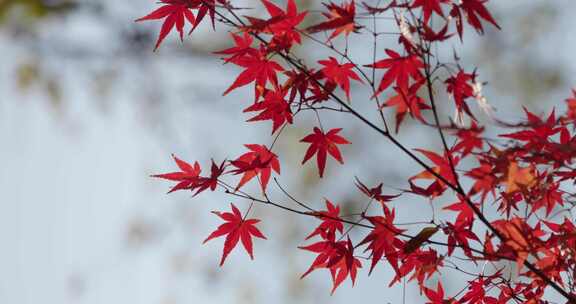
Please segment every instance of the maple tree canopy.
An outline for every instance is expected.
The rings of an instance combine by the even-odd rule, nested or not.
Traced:
[[[480,34],[501,29],[486,0],[444,0],[334,1],[324,2],[321,12],[300,8],[295,0],[287,0],[285,8],[270,0],[249,1],[251,6],[264,8],[264,15],[252,15],[255,11],[226,0],[160,0],[159,7],[137,21],[157,21],[162,24],[154,50],[158,50],[172,31],[183,41],[185,27],[190,35],[203,21],[209,22],[214,30],[229,30],[231,47],[213,52],[236,69],[237,75],[222,95],[247,88],[255,95],[243,101],[248,123],[271,123],[271,142],[245,144],[247,151],[230,160],[211,161],[209,170],[174,156],[177,171],[153,176],[175,183],[168,192],[189,191],[195,196],[208,190],[225,192],[233,201],[230,212],[213,211],[223,222],[204,242],[225,236],[220,266],[240,242],[251,259],[254,255],[254,239],[267,239],[260,229],[267,224],[249,216],[255,208],[275,207],[318,223],[310,233],[302,236],[304,244],[298,248],[315,256],[302,278],[318,270],[327,270],[332,281],[332,294],[348,277],[353,285],[363,267],[368,274],[386,267],[392,271],[390,286],[406,281],[415,283],[428,303],[551,303],[560,297],[566,303],[576,303],[576,228],[571,212],[576,204],[574,185],[576,181],[576,91],[545,117],[524,109],[525,120],[510,122],[496,116],[484,94],[480,72],[462,67],[458,55],[450,62],[440,62],[439,45],[452,47],[463,42],[469,28]],[[340,168],[350,147],[360,133],[343,129],[337,120],[322,115],[327,111],[359,124],[413,162],[415,167],[400,189],[385,187],[386,181],[363,184],[367,177],[350,176]],[[315,204],[298,200],[280,185],[281,166],[287,165],[275,143],[284,140],[302,149],[302,165],[316,168],[321,179],[338,172],[339,187],[356,188],[365,201],[351,207],[357,212],[343,214],[337,201],[326,198]],[[397,137],[407,121],[427,127],[440,148],[409,147]],[[404,223],[397,221],[407,200],[420,200],[431,212],[424,212],[422,222]],[[305,41],[325,50],[327,55],[319,60],[300,59],[294,49]],[[468,278],[459,287],[446,286],[444,278],[451,272],[458,272]],[[299,141],[281,135],[295,125],[310,131]],[[271,177],[288,201],[277,201],[270,196]],[[352,37],[373,48],[359,48],[352,54],[347,41]],[[358,104],[370,104],[377,115],[368,115],[358,110]],[[258,185],[254,194],[246,190],[249,183]],[[307,113],[315,120],[298,119]],[[246,207],[235,207],[240,202],[247,202]]]

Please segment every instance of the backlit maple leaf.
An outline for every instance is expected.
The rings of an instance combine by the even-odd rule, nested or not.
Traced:
[[[266,238],[255,225],[261,220],[257,219],[244,219],[237,207],[231,203],[232,212],[222,212],[214,211],[212,212],[226,222],[221,225],[206,238],[203,243],[205,243],[210,240],[216,238],[226,235],[220,266],[224,264],[225,260],[229,254],[235,247],[240,239],[240,241],[252,260],[253,258],[253,250],[252,237],[258,237],[256,238],[266,239]]]
[[[484,133],[484,127],[479,127],[474,120],[472,121],[470,127],[466,129],[459,129],[454,133],[458,138],[457,144],[453,147],[453,151],[461,152],[462,157],[467,156],[475,150],[482,149],[483,145],[483,140],[480,136],[483,131]]]
[[[567,115],[569,119],[576,120],[576,90],[574,89],[573,88],[572,93],[573,96],[565,100],[567,104],[568,109],[567,111]]]
[[[409,179],[411,181],[418,179],[428,179],[435,180],[435,183],[438,183],[442,188],[442,193],[446,187],[447,187],[446,182],[447,182],[453,185],[456,184],[456,178],[452,169],[452,164],[455,168],[459,162],[459,158],[445,153],[445,155],[441,156],[431,151],[420,149],[414,149],[424,155],[436,165],[432,169],[437,175],[441,176],[444,180],[441,179],[427,170],[424,170],[420,173],[414,176]],[[449,157],[453,158],[451,164]],[[436,195],[442,194],[440,192]]]
[[[511,161],[509,165],[508,170],[505,177],[506,193],[511,193],[520,190],[520,189],[532,186],[536,181],[534,173],[535,168],[528,166],[530,167],[520,167],[515,161]]]
[[[343,223],[339,219],[340,208],[338,205],[334,206],[327,198],[325,201],[326,207],[326,211],[319,211],[314,213],[322,222],[312,233],[305,238],[307,240],[319,234],[322,238],[327,240],[334,239],[337,231],[341,233],[343,232]]]
[[[219,51],[213,53],[224,55],[228,55],[231,57],[226,58],[224,62],[230,62],[238,58],[246,56],[258,56],[258,50],[251,47],[253,42],[253,38],[250,34],[245,32],[242,36],[231,32],[231,36],[235,42],[236,46]]]
[[[193,27],[196,23],[196,19],[191,10],[198,7],[198,3],[192,7],[190,1],[186,0],[160,0],[164,5],[147,15],[136,20],[137,22],[150,20],[165,19],[164,21],[154,50],[157,50],[162,42],[175,26],[179,34],[181,40],[183,40],[183,30],[186,19]]]
[[[541,208],[546,208],[546,215],[548,216],[557,205],[562,206],[564,205],[564,201],[562,197],[563,192],[559,188],[559,184],[553,182],[553,181],[548,181],[545,185],[551,185],[545,187],[540,196],[537,200],[532,203],[532,212],[534,212]]]
[[[353,285],[354,284],[358,268],[362,267],[360,260],[354,257],[354,247],[352,244],[350,239],[348,237],[347,241],[336,241],[332,240],[322,241],[306,246],[298,247],[301,249],[313,252],[318,254],[310,267],[300,278],[303,278],[316,269],[329,268],[333,282],[332,294],[340,284],[344,281],[346,277],[350,276]]]
[[[360,28],[355,23],[355,4],[353,0],[347,3],[345,2],[340,6],[331,2],[328,4],[323,3],[326,8],[328,9],[329,13],[322,13],[328,20],[309,27],[306,30],[311,33],[315,33],[323,31],[334,30],[328,39],[330,40],[343,33],[347,37],[350,33],[358,30]]]
[[[186,162],[178,158],[174,155],[172,155],[177,165],[181,171],[177,172],[168,173],[164,174],[152,175],[152,177],[160,178],[172,181],[176,181],[178,182],[168,193],[180,190],[187,190],[191,189],[198,180],[199,175],[201,171],[200,165],[196,161],[193,166]]]
[[[306,152],[304,159],[303,158],[302,164],[306,163],[312,156],[316,154],[317,164],[319,171],[319,176],[323,178],[327,155],[329,154],[336,160],[342,164],[344,163],[340,152],[337,145],[350,144],[350,142],[338,134],[342,129],[340,128],[332,129],[325,133],[320,129],[314,126],[313,133],[308,135],[300,141],[310,143],[310,145]]]
[[[479,278],[469,282],[468,290],[469,291],[462,296],[462,298],[457,302],[462,303],[470,304],[493,303],[498,303],[496,299],[492,297],[486,296],[486,291],[484,287],[490,284],[490,280],[485,280],[484,277],[479,277]]]
[[[341,260],[331,267],[329,267],[330,272],[332,277],[333,283],[331,294],[333,294],[340,284],[349,276],[352,282],[352,286],[354,286],[357,273],[358,269],[362,267],[360,260],[354,257],[353,256],[353,248],[350,242],[349,248],[351,248],[345,258],[341,259]]]
[[[448,255],[451,256],[456,246],[459,245],[464,252],[467,257],[472,257],[472,252],[470,248],[468,240],[474,240],[480,242],[479,238],[476,235],[472,230],[472,221],[460,221],[462,222],[450,223],[449,221],[443,229],[444,233],[448,235],[447,246],[448,244]]]
[[[489,0],[460,0],[458,4],[453,4],[450,14],[455,20],[458,33],[461,39],[463,34],[463,14],[465,15],[467,21],[478,33],[482,34],[484,33],[484,29],[480,19],[481,18],[487,21],[492,24],[497,28],[500,29],[500,27],[486,8],[485,4]]]
[[[442,17],[444,17],[444,14],[441,5],[447,3],[447,0],[414,0],[414,1],[411,6],[412,8],[416,8],[421,7],[422,9],[424,19],[424,23],[427,24],[433,12],[437,14]]]
[[[347,99],[350,100],[350,79],[363,83],[357,74],[352,70],[356,66],[352,63],[347,63],[341,64],[333,57],[329,57],[329,60],[321,60],[317,62],[324,66],[321,70],[323,74],[328,80],[337,84],[343,89],[346,94]]]
[[[420,29],[421,37],[425,40],[431,42],[439,41],[443,41],[448,39],[454,35],[453,33],[448,34],[448,24],[447,24],[437,32],[436,32],[429,26],[425,24],[423,24],[421,30]]]
[[[270,18],[265,20],[250,16],[246,16],[250,23],[250,25],[246,28],[251,31],[255,31],[264,33],[274,35],[270,47],[274,49],[288,49],[294,42],[301,43],[301,37],[296,27],[303,21],[307,14],[307,12],[298,12],[296,4],[294,0],[289,0],[285,11],[270,1],[266,0],[261,0],[263,4],[270,16]],[[281,48],[277,46],[281,44]]]
[[[519,270],[522,268],[524,263],[532,250],[537,257],[537,253],[540,249],[538,248],[545,248],[547,244],[539,239],[544,233],[539,222],[534,228],[529,225],[521,218],[516,216],[509,220],[498,220],[491,223],[499,232],[502,235],[504,244],[499,250],[503,252],[507,252],[515,257],[518,269]]]
[[[485,160],[480,160],[480,166],[472,169],[464,174],[469,177],[475,180],[471,190],[470,191],[470,195],[473,195],[479,193],[481,194],[481,202],[484,202],[487,195],[491,193],[494,198],[495,196],[495,189],[498,183],[498,179],[495,175],[495,169],[493,165],[489,161]]]
[[[366,219],[375,227],[359,244],[359,245],[369,244],[365,250],[366,251],[370,251],[371,259],[371,265],[369,273],[371,273],[376,265],[385,257],[396,272],[399,272],[398,263],[399,255],[403,254],[404,242],[396,237],[396,236],[404,231],[394,226],[393,222],[395,217],[395,213],[394,209],[390,210],[386,205],[382,204],[383,216],[366,216]]]
[[[374,95],[377,95],[386,89],[394,82],[396,82],[396,86],[403,88],[409,88],[409,82],[410,78],[417,81],[423,78],[423,76],[420,70],[424,68],[424,64],[420,58],[416,55],[401,56],[393,50],[387,49],[385,51],[390,58],[381,60],[369,65],[364,65],[367,67],[373,67],[379,69],[387,69],[381,81],[377,91]]]
[[[271,82],[276,87],[278,86],[277,73],[284,70],[277,62],[270,60],[266,57],[266,52],[262,50],[256,54],[248,53],[243,56],[237,57],[228,61],[246,69],[241,73],[240,73],[234,82],[222,95],[226,95],[231,91],[235,89],[249,84],[255,81],[256,89],[261,88],[265,88],[267,82]]]
[[[538,116],[524,108],[528,121],[527,126],[530,129],[525,129],[514,133],[498,135],[502,137],[510,138],[525,142],[525,149],[543,150],[550,144],[550,138],[562,130],[563,129],[556,125],[555,110],[551,111],[547,119],[543,120]]]
[[[202,177],[198,177],[198,179],[191,187],[192,191],[196,190],[194,196],[208,189],[214,191],[218,185],[218,179],[224,172],[225,166],[225,162],[222,162],[219,166],[212,160],[211,168],[211,172],[210,176]]]
[[[427,280],[443,266],[444,257],[439,255],[433,248],[429,248],[426,250],[421,250],[419,249],[414,252],[402,257],[402,264],[396,273],[396,275],[389,285],[390,286],[398,282],[404,277],[412,273],[408,281],[416,279],[421,289],[425,281]]]
[[[460,112],[464,112],[474,119],[474,117],[468,106],[465,102],[466,98],[470,98],[475,96],[473,85],[476,81],[475,80],[476,76],[475,73],[466,73],[461,69],[457,74],[450,77],[445,81],[447,88],[448,93],[452,94],[452,96],[456,105],[456,109]]]
[[[195,5],[199,6],[196,21],[193,28],[190,33],[197,27],[206,15],[208,14],[211,20],[212,28],[215,28],[216,3],[217,2],[220,4],[225,4],[226,0],[187,0]]]
[[[264,99],[253,104],[244,110],[243,112],[250,112],[261,111],[259,114],[247,120],[248,122],[268,120],[272,120],[272,133],[274,133],[285,123],[291,124],[293,121],[293,115],[289,103],[284,99],[288,91],[280,89],[277,90],[266,90],[264,94]]]
[[[394,89],[396,94],[389,98],[386,102],[382,104],[381,108],[394,106],[396,111],[395,119],[396,118],[395,132],[398,133],[400,126],[404,120],[405,116],[409,113],[413,117],[425,123],[425,121],[420,110],[428,110],[432,108],[427,104],[425,100],[417,95],[418,90],[422,85],[424,81],[418,81],[410,86],[410,88],[395,87]]]
[[[449,210],[453,211],[458,212],[457,219],[456,217],[456,222],[469,222],[473,221],[474,217],[474,213],[472,208],[469,206],[464,197],[459,196],[460,200],[452,204],[442,208],[444,210]]]
[[[259,182],[263,191],[265,191],[272,172],[280,173],[280,164],[276,155],[264,145],[251,144],[247,144],[244,146],[251,151],[242,155],[230,163],[238,169],[231,171],[236,174],[243,174],[241,179],[236,188],[236,191],[253,178],[259,175]]]
[[[369,188],[364,184],[357,178],[356,179],[356,185],[360,191],[370,198],[376,200],[382,204],[383,204],[392,200],[400,196],[400,194],[396,195],[383,195],[382,193],[382,189],[383,183],[381,183],[377,186],[372,188]]]
[[[441,283],[439,281],[437,285],[436,291],[433,290],[425,287],[424,292],[426,296],[430,301],[425,303],[428,304],[444,304],[446,303],[444,297],[444,291]]]

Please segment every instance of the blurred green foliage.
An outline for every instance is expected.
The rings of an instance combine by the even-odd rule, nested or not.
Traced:
[[[15,15],[19,17],[24,17],[27,19],[38,19],[54,13],[64,13],[72,9],[75,5],[74,1],[70,0],[49,1],[45,0],[0,0],[0,24],[5,23],[11,16]]]

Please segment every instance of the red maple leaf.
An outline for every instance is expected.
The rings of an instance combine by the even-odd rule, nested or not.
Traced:
[[[231,56],[227,58],[225,60],[226,63],[245,56],[258,56],[258,50],[251,47],[253,42],[253,38],[248,32],[244,32],[242,36],[231,32],[231,37],[232,37],[236,46],[219,51],[213,53],[218,54]]]
[[[346,256],[330,268],[329,267],[333,282],[333,286],[331,292],[332,295],[339,285],[349,276],[352,282],[353,287],[354,286],[357,273],[358,269],[362,267],[361,263],[359,259],[353,257],[353,248],[350,242],[349,244],[348,248],[351,248]],[[348,239],[349,243],[350,239]]]
[[[332,39],[343,33],[344,33],[346,37],[352,32],[357,31],[360,27],[355,25],[355,4],[353,0],[347,3],[344,3],[340,6],[331,2],[328,4],[323,3],[330,13],[322,13],[328,20],[314,25],[307,28],[306,30],[311,33],[315,33],[323,31],[334,30],[328,40]]]
[[[445,190],[445,186],[439,182],[437,181],[429,185],[425,188],[415,185],[413,181],[409,180],[410,187],[411,189],[409,192],[414,194],[428,198],[434,198],[442,194]]]
[[[395,132],[398,133],[400,125],[401,125],[407,113],[408,113],[413,117],[425,123],[425,121],[420,110],[427,110],[432,108],[426,103],[427,102],[416,94],[424,81],[418,81],[410,86],[410,88],[394,87],[396,94],[390,98],[384,103],[382,104],[381,108],[395,106],[396,113],[395,117],[396,119]]]
[[[332,294],[336,289],[345,279],[349,275],[353,284],[354,284],[358,268],[362,267],[360,260],[354,257],[354,248],[349,237],[346,241],[337,241],[331,240],[318,242],[307,246],[299,247],[301,249],[317,253],[318,255],[309,268],[300,278],[303,278],[316,269],[326,268],[330,270],[333,282]]]
[[[208,189],[214,191],[218,184],[218,179],[224,172],[225,166],[224,168],[225,162],[222,162],[219,167],[212,159],[211,172],[210,176],[204,177],[199,177],[197,181],[192,185],[191,189],[192,191],[196,190],[194,196]]]
[[[371,273],[376,265],[381,261],[382,257],[385,257],[396,272],[399,272],[398,261],[404,247],[404,242],[396,237],[396,236],[404,231],[394,226],[393,222],[395,217],[395,213],[394,209],[390,210],[386,205],[381,204],[383,210],[384,216],[366,216],[366,219],[375,227],[357,246],[368,244],[368,245],[365,251],[371,251],[371,265],[369,273]]]
[[[274,133],[286,122],[291,124],[293,121],[293,115],[289,103],[284,99],[288,91],[286,90],[279,89],[277,90],[266,90],[264,94],[264,99],[251,105],[242,112],[250,112],[261,111],[259,114],[249,119],[248,122],[268,120],[271,120],[273,124],[272,129],[272,133]]]
[[[212,25],[213,29],[215,26],[216,2],[223,5],[226,4],[226,0],[187,0],[200,7],[199,8],[197,16],[196,21],[193,28],[190,33],[196,28],[207,14],[208,14],[211,20]]]
[[[357,74],[352,70],[356,66],[352,63],[347,63],[341,64],[333,57],[329,57],[329,60],[321,60],[317,62],[324,66],[321,71],[326,78],[331,82],[335,83],[341,87],[344,91],[348,100],[350,100],[350,79],[363,83]]]
[[[160,178],[172,181],[176,181],[179,183],[170,189],[169,193],[180,190],[185,190],[190,189],[198,180],[201,169],[199,164],[196,161],[193,166],[186,162],[178,158],[174,155],[172,155],[177,165],[181,171],[177,172],[168,173],[164,174],[152,175],[152,177]]]
[[[530,129],[522,130],[514,133],[498,135],[502,137],[510,138],[525,142],[525,149],[530,149],[541,150],[545,148],[549,145],[551,137],[561,131],[561,128],[556,125],[555,111],[553,110],[545,121],[524,107],[525,113],[527,117],[527,125]]]
[[[430,301],[431,302],[426,302],[426,304],[444,304],[446,303],[444,299],[444,291],[441,283],[439,281],[435,292],[434,290],[424,287],[424,292],[426,296]]]
[[[478,304],[483,303],[487,304],[498,303],[495,298],[486,296],[485,285],[487,286],[490,282],[489,280],[485,280],[484,277],[479,277],[478,279],[469,282],[468,292],[460,299],[459,303]]]
[[[230,163],[238,169],[231,171],[237,174],[243,174],[241,179],[236,188],[236,191],[253,178],[259,175],[259,182],[263,191],[265,191],[272,172],[272,170],[279,174],[280,172],[280,164],[276,155],[264,145],[252,144],[247,144],[244,146],[251,151],[242,155]]]
[[[485,4],[489,0],[461,0],[460,6],[466,13],[468,23],[473,27],[480,33],[483,33],[483,27],[481,23],[480,18],[484,19],[492,24],[497,28],[500,29],[500,27],[486,8]]]
[[[456,202],[448,206],[441,208],[444,210],[449,210],[453,211],[458,212],[458,214],[456,220],[457,223],[462,222],[469,222],[473,221],[474,217],[474,213],[472,209],[465,200],[465,198],[461,196],[459,196],[459,201]]]
[[[247,30],[260,32],[273,35],[274,36],[270,44],[270,48],[275,49],[289,49],[294,42],[301,43],[301,37],[296,27],[303,21],[307,14],[307,12],[298,13],[297,6],[294,0],[289,0],[285,11],[280,8],[273,3],[267,0],[262,0],[263,4],[270,16],[270,18],[266,20],[250,16],[246,16],[250,23],[247,27]]]
[[[448,34],[448,22],[446,25],[437,32],[436,32],[429,26],[425,24],[423,24],[421,29],[420,30],[421,35],[424,40],[431,42],[439,41],[443,41],[448,39],[454,35],[453,33]]]
[[[421,250],[419,249],[415,252],[403,257],[402,260],[402,264],[396,274],[396,275],[389,285],[390,287],[402,278],[413,272],[412,276],[410,277],[408,281],[415,280],[416,278],[420,287],[424,286],[424,281],[430,278],[434,273],[438,272],[438,269],[443,266],[443,256],[439,256],[434,249],[429,248],[428,250]]]
[[[480,160],[480,166],[472,169],[465,174],[466,176],[470,177],[475,180],[475,182],[470,191],[470,196],[481,192],[481,202],[484,202],[486,197],[490,193],[492,193],[492,196],[495,197],[495,189],[498,183],[498,179],[495,174],[496,167],[489,161],[487,160]]]
[[[484,29],[480,19],[481,18],[493,24],[496,28],[501,29],[485,6],[485,3],[489,0],[461,0],[459,5],[453,4],[450,14],[455,20],[458,33],[461,40],[463,33],[463,23],[462,21],[463,17],[462,10],[466,16],[467,21],[478,33],[482,34],[484,33]]]
[[[302,104],[307,98],[306,94],[309,89],[311,85],[315,85],[314,80],[318,80],[322,78],[321,73],[312,69],[307,71],[297,71],[295,70],[287,71],[284,73],[288,78],[282,87],[289,88],[290,93],[288,99],[290,103],[294,102],[298,94],[300,96],[299,100]]]
[[[473,120],[470,127],[466,129],[458,129],[455,134],[459,140],[455,146],[451,149],[456,152],[460,151],[463,157],[468,155],[476,149],[482,149],[483,145],[483,140],[479,135],[484,131],[484,127],[479,127]]]
[[[559,188],[559,184],[553,182],[552,178],[549,178],[545,184],[546,185],[539,195],[540,197],[532,203],[532,213],[542,208],[546,208],[546,216],[549,216],[552,211],[556,205],[564,206],[563,192]]]
[[[472,74],[466,73],[461,69],[457,74],[452,76],[445,81],[447,88],[448,93],[452,94],[458,111],[461,112],[463,111],[471,117],[474,118],[474,117],[465,101],[465,99],[475,96],[473,87],[472,86],[475,81],[476,76],[474,71]]]
[[[449,158],[450,156],[452,159],[452,165],[456,166],[459,162],[459,158],[450,155],[445,153],[445,155],[441,156],[433,152],[421,149],[414,149],[423,154],[435,164],[435,167],[432,168],[435,173],[443,178],[447,182],[453,185],[456,184],[456,178],[454,175]],[[429,179],[433,180],[441,186],[443,192],[447,186],[445,182],[441,179],[427,170],[423,170],[422,172],[410,178],[410,182],[416,179]]]
[[[343,224],[339,219],[340,208],[339,206],[335,206],[326,198],[325,202],[327,210],[325,211],[319,211],[314,213],[322,222],[319,226],[315,228],[313,232],[305,238],[307,240],[319,234],[323,239],[328,240],[334,239],[337,231],[341,233],[343,232]]]
[[[223,94],[224,95],[235,89],[249,84],[255,82],[257,91],[266,87],[266,84],[269,80],[276,88],[278,85],[277,72],[285,70],[277,62],[268,59],[264,50],[260,50],[257,54],[247,53],[243,56],[228,60],[231,62],[246,69],[241,73],[239,75],[234,82]]]
[[[378,61],[370,65],[366,65],[366,67],[373,67],[379,69],[387,69],[381,81],[377,91],[374,95],[379,94],[391,85],[396,80],[396,86],[402,88],[409,88],[409,82],[410,78],[416,81],[422,80],[423,76],[420,69],[424,68],[424,64],[420,58],[416,55],[401,56],[393,50],[387,49],[385,51],[390,58]]]
[[[326,162],[327,154],[329,154],[336,160],[342,164],[344,163],[340,152],[337,145],[346,144],[350,144],[350,142],[338,134],[342,129],[340,128],[332,129],[325,133],[317,127],[313,128],[314,133],[308,135],[300,141],[310,143],[310,145],[306,152],[304,159],[303,158],[302,164],[306,163],[312,156],[316,154],[317,164],[319,171],[319,176],[323,177]]]
[[[314,82],[310,83],[310,89],[311,95],[304,100],[308,101],[312,104],[323,102],[331,99],[331,95],[337,87],[336,83],[331,82],[327,82],[322,86],[319,85]]]
[[[453,224],[448,222],[443,229],[444,233],[448,235],[447,246],[448,244],[448,255],[451,256],[456,246],[459,245],[462,249],[467,257],[472,257],[472,252],[469,245],[468,240],[474,240],[480,242],[477,236],[472,231],[472,221],[461,221]]]
[[[356,185],[361,192],[372,199],[374,199],[383,204],[392,200],[400,196],[400,194],[396,195],[383,195],[382,193],[382,189],[383,183],[381,183],[377,186],[372,188],[369,188],[364,184],[357,178],[356,179]]]
[[[255,225],[261,220],[257,219],[244,219],[237,207],[231,203],[232,212],[225,212],[211,211],[227,223],[221,225],[206,238],[203,243],[205,243],[210,240],[216,238],[226,235],[220,266],[222,266],[230,252],[235,248],[235,247],[240,239],[243,246],[252,260],[253,258],[253,250],[252,237],[257,237],[265,240],[266,238]]]
[[[565,101],[567,104],[568,109],[567,112],[567,116],[569,119],[576,120],[576,91],[574,88],[572,91],[573,96],[572,97],[565,100]]]
[[[157,50],[162,42],[175,26],[180,36],[180,39],[183,40],[183,30],[186,19],[191,25],[195,26],[196,20],[191,10],[198,7],[198,4],[192,6],[190,1],[186,0],[160,0],[161,3],[165,4],[151,13],[143,17],[136,20],[137,22],[150,20],[165,19],[164,21],[154,50]]]
[[[411,8],[416,8],[421,7],[422,9],[424,19],[424,23],[427,24],[433,12],[444,18],[444,14],[442,10],[441,4],[446,3],[448,2],[445,0],[414,0],[413,4],[412,2]]]

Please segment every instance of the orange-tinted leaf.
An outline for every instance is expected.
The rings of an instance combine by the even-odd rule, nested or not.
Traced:
[[[404,249],[404,253],[409,254],[413,252],[417,249],[438,231],[440,229],[437,227],[428,227],[424,228],[415,236],[406,243]]]
[[[511,193],[520,190],[520,189],[532,186],[536,181],[534,173],[534,168],[530,167],[522,167],[518,166],[517,162],[513,161],[509,164],[505,182],[506,188],[506,193]]]

